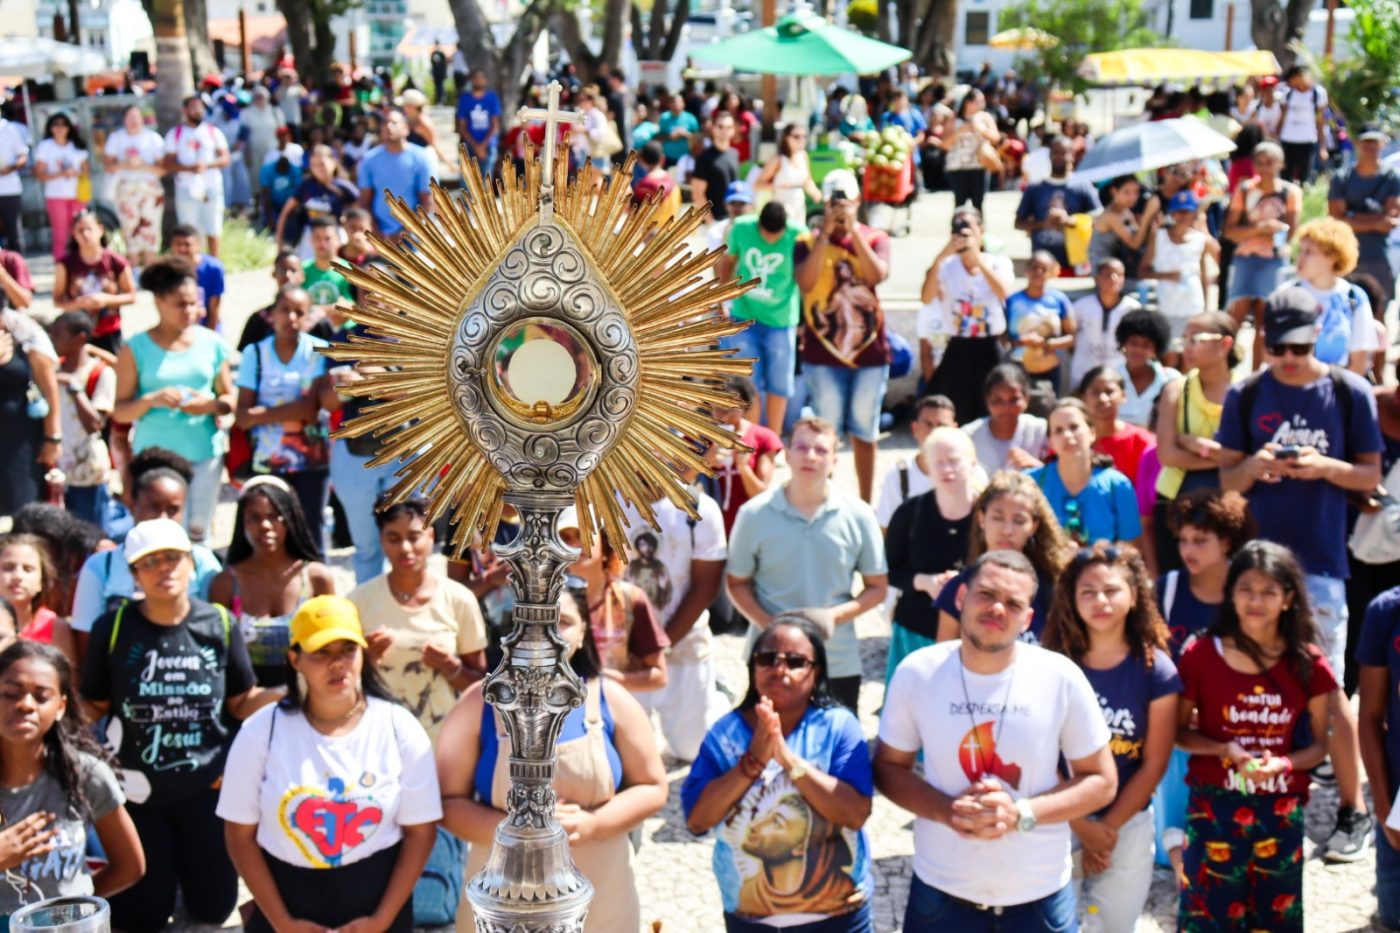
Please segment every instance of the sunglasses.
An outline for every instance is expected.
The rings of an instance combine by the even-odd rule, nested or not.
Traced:
[[[135,562],[132,566],[138,571],[146,572],[171,567],[179,563],[184,557],[183,552],[173,551],[166,551],[146,556]]]
[[[1193,346],[1201,346],[1221,341],[1224,339],[1225,335],[1216,333],[1203,333],[1191,335],[1186,337],[1184,342],[1188,345]]]
[[[1267,351],[1270,355],[1279,356],[1284,356],[1288,355],[1300,357],[1305,357],[1313,354],[1315,345],[1311,343],[1280,343],[1268,347]]]
[[[1095,559],[1097,555],[1092,548],[1085,547],[1078,550],[1074,559],[1074,564],[1081,565],[1087,563]],[[1103,549],[1102,554],[1103,560],[1108,563],[1116,563],[1121,558],[1123,553],[1119,547],[1111,545]]]
[[[780,663],[790,671],[799,672],[815,666],[815,660],[796,653],[785,653],[772,650],[756,651],[753,656],[757,667],[771,668],[778,666]]]
[[[1085,541],[1085,535],[1082,517],[1080,513],[1079,503],[1072,499],[1067,501],[1064,506],[1067,518],[1063,529],[1074,539],[1081,542]]]

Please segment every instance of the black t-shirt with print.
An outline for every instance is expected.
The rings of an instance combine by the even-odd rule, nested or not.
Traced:
[[[216,606],[194,599],[189,614],[181,623],[169,626],[154,624],[143,615],[141,601],[100,617],[92,628],[80,691],[89,701],[109,701],[112,720],[106,733],[116,747],[117,761],[125,773],[123,784],[132,803],[156,802],[163,805],[193,797],[209,789],[220,778],[232,733],[224,702],[251,689],[257,682],[241,632]]]

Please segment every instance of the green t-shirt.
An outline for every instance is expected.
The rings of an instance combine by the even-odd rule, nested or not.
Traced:
[[[699,124],[695,117],[687,111],[683,111],[678,115],[668,111],[659,116],[658,123],[659,130],[656,136],[662,143],[667,166],[674,166],[682,158],[690,153],[694,134],[699,133]],[[691,132],[691,137],[671,139],[670,135],[677,127]]]
[[[312,307],[334,305],[339,299],[353,300],[353,295],[349,281],[339,272],[333,268],[322,270],[316,265],[315,260],[308,260],[304,266],[304,280],[302,287],[310,295]]]
[[[759,284],[733,302],[731,313],[734,318],[755,321],[769,327],[795,327],[800,320],[800,295],[795,281],[793,256],[795,245],[808,236],[806,228],[790,219],[785,231],[776,242],[768,242],[760,231],[757,215],[746,215],[733,220],[727,239],[727,250],[738,259],[737,272],[739,280],[759,279]]]

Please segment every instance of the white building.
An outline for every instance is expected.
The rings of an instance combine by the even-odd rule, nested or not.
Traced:
[[[1230,7],[1234,8],[1230,43],[1233,50],[1245,50],[1255,48],[1250,35],[1250,0],[1146,0],[1150,26],[1161,35],[1172,39],[1180,47],[1212,51],[1225,51]],[[962,0],[955,43],[956,66],[959,71],[976,71],[985,62],[990,62],[996,72],[1012,66],[1018,53],[987,47],[987,40],[1003,28],[998,21],[1001,10],[1019,5],[1018,0]],[[1318,0],[1304,35],[1304,45],[1320,58],[1324,48],[1327,14],[1325,0]],[[1336,13],[1335,36],[1335,54],[1346,54],[1346,34],[1353,14],[1339,3]]]
[[[139,48],[148,48],[153,37],[152,27],[139,0],[83,0],[79,5],[80,34],[83,44],[100,53],[116,68],[126,68],[131,52]],[[68,10],[67,0],[38,0],[34,4],[35,35],[46,38],[54,38],[54,15],[60,13],[66,24]]]

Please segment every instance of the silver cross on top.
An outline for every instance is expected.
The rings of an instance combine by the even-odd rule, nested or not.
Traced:
[[[521,121],[543,121],[545,125],[545,135],[541,168],[541,221],[552,220],[553,196],[553,169],[558,141],[558,125],[563,124],[583,124],[584,115],[576,111],[564,111],[559,109],[560,96],[562,88],[559,82],[553,81],[547,87],[546,109],[522,107],[517,113]]]

